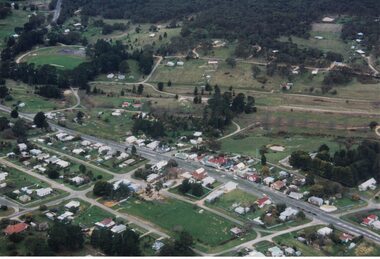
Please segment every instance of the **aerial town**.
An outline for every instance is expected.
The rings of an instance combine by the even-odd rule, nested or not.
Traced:
[[[360,1],[308,0],[242,1],[216,0],[184,1],[158,0],[125,1],[113,0],[0,0],[0,51],[0,256],[160,256],[301,257],[380,256],[380,2],[374,0]]]

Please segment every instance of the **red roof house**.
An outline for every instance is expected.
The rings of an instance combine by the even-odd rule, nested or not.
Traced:
[[[207,173],[204,168],[200,168],[198,169],[192,173],[192,177],[197,181],[201,181],[205,178],[207,177]]]
[[[283,181],[279,180],[277,181],[272,184],[272,188],[279,191],[280,190],[285,187],[285,183]]]
[[[20,233],[24,231],[28,228],[28,226],[27,224],[22,222],[14,225],[9,225],[5,228],[4,232],[6,235],[10,235]]]
[[[264,206],[268,204],[268,205],[271,204],[271,201],[268,196],[266,196],[262,198],[257,200],[256,202],[259,208],[263,208]]]

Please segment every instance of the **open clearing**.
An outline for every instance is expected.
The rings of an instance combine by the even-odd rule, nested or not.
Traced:
[[[80,47],[64,46],[57,46],[55,47],[49,47],[38,49],[31,52],[20,60],[20,62],[34,63],[36,65],[51,65],[56,67],[59,69],[72,69],[76,67],[80,64],[86,61],[85,52],[84,48]]]

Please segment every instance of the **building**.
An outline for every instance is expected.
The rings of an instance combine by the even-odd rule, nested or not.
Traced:
[[[324,202],[324,200],[323,199],[318,197],[312,196],[313,197],[309,197],[308,202],[314,205],[318,206],[322,206]]]
[[[111,219],[113,218],[107,218],[105,219],[100,222],[95,223],[96,226],[103,228],[112,228],[116,223]]]
[[[215,183],[217,181],[212,177],[208,176],[202,180],[202,186],[206,187]]]
[[[153,250],[157,252],[164,246],[164,243],[158,240],[157,240],[153,243],[152,248]]]
[[[227,182],[222,188],[226,194],[227,193],[228,193],[236,189],[238,185],[237,183],[230,181],[231,182]]]
[[[75,208],[79,208],[80,206],[80,202],[78,201],[71,201],[65,205],[65,208],[70,209]]]
[[[233,235],[238,236],[240,236],[243,232],[240,228],[236,227],[232,228],[231,227],[230,231]]]
[[[209,203],[210,203],[214,202],[217,198],[221,197],[224,193],[223,191],[219,190],[214,192],[213,192],[206,197],[205,201]]]
[[[28,195],[23,195],[18,198],[21,202],[26,203],[31,201],[31,197]]]
[[[85,150],[81,148],[77,149],[71,150],[73,151],[71,152],[77,155],[82,155],[80,154],[85,153]]]
[[[53,191],[53,189],[49,187],[48,188],[44,188],[38,189],[36,191],[37,196],[42,197],[44,197],[51,194]]]
[[[148,148],[152,150],[154,150],[159,146],[160,142],[161,141],[154,141],[145,146]]]
[[[113,185],[113,189],[115,190],[119,189],[121,185],[127,186],[131,185],[131,182],[130,181],[126,179],[124,179],[116,181]]]
[[[121,225],[116,225],[111,228],[111,232],[115,234],[119,234],[125,231],[126,231],[127,227],[125,225],[119,224]]]
[[[151,169],[155,171],[159,171],[165,167],[168,163],[167,161],[163,160],[159,162],[154,165],[153,165]]]
[[[3,231],[5,235],[10,235],[20,233],[28,229],[29,225],[25,224],[27,223],[21,222],[23,223],[18,223],[14,225],[8,225]]]
[[[267,196],[266,196],[262,198],[257,200],[256,203],[257,204],[259,208],[263,208],[266,205],[270,205],[272,203],[269,197]]]
[[[26,151],[28,149],[26,144],[25,143],[21,143],[17,145],[19,150],[20,151]]]
[[[60,221],[71,221],[73,218],[74,213],[70,212],[71,211],[66,211],[66,212],[56,218]]]
[[[267,177],[263,179],[264,184],[268,186],[272,183],[274,182],[274,178],[272,177]]]
[[[378,220],[378,216],[374,214],[372,214],[363,219],[361,224],[365,226],[369,226],[370,225],[374,222]]]
[[[328,227],[324,227],[320,229],[317,231],[317,233],[318,235],[323,236],[327,236],[333,233],[333,229],[332,229]]]
[[[268,252],[270,252],[271,256],[274,257],[280,257],[284,256],[284,253],[279,247],[275,246],[270,248],[269,247]]]
[[[159,178],[159,175],[154,173],[153,173],[149,175],[148,175],[146,180],[148,183],[152,183],[153,182]]]
[[[355,238],[351,235],[346,233],[342,233],[339,238],[341,242],[342,241],[343,243],[347,243],[350,242]]]
[[[196,170],[192,173],[192,178],[197,181],[202,181],[203,179],[207,177],[207,173],[205,169],[204,168],[200,168]]]
[[[288,196],[293,199],[297,200],[301,200],[303,198],[303,194],[295,192],[290,192]]]
[[[359,191],[367,191],[368,189],[373,190],[377,189],[376,188],[377,181],[373,178],[370,179],[363,183],[358,186]]]
[[[288,207],[280,214],[279,218],[281,221],[285,221],[289,220],[293,218],[297,215],[299,211],[290,207]]]
[[[285,187],[285,183],[283,181],[279,180],[275,182],[271,185],[272,188],[278,191],[279,191]]]

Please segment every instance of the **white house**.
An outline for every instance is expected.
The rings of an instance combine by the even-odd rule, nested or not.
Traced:
[[[129,144],[132,144],[136,142],[137,140],[138,139],[134,136],[130,136],[126,138],[126,142]]]
[[[313,197],[309,197],[308,202],[314,205],[318,206],[322,206],[324,202],[324,200],[323,199],[318,197],[312,196]]]
[[[85,150],[81,148],[77,149],[72,150],[72,154],[73,153],[77,155],[81,155],[79,154],[85,153]]]
[[[25,143],[22,143],[18,144],[18,147],[19,151],[23,151],[27,150],[27,145]]]
[[[154,141],[150,143],[149,143],[146,147],[152,150],[154,150],[159,146],[160,142],[161,141]]]
[[[73,219],[73,215],[75,214],[69,211],[67,211],[61,215],[56,218],[60,221],[62,221],[67,219],[69,220]]]
[[[275,246],[268,249],[268,250],[270,253],[272,257],[280,257],[284,256],[284,253],[279,247]]]
[[[51,194],[53,191],[53,189],[49,187],[48,188],[44,188],[38,189],[36,191],[37,196],[42,197],[44,197]]]
[[[152,166],[152,170],[159,171],[163,168],[168,164],[168,162],[164,160],[161,161],[157,163]]]
[[[111,228],[111,232],[117,234],[121,233],[125,231],[127,230],[125,229],[127,229],[125,225],[119,224],[121,225],[116,225]]]
[[[131,183],[130,181],[126,179],[124,179],[116,181],[113,185],[113,189],[115,190],[119,189],[121,185],[129,186]]]
[[[82,177],[76,176],[70,179],[71,181],[72,182],[76,184],[76,185],[80,185],[83,184],[84,180]]]
[[[145,180],[149,183],[152,183],[153,182],[159,178],[159,175],[157,174],[151,173],[153,174],[148,175],[147,179]]]
[[[221,197],[224,193],[223,191],[219,190],[217,191],[215,191],[210,194],[206,197],[205,201],[210,203],[214,202],[217,198]]]
[[[202,180],[202,186],[206,187],[206,186],[214,184],[216,180],[215,179],[215,178],[208,176]]]
[[[358,186],[360,192],[361,191],[367,191],[368,189],[373,190],[377,189],[376,188],[377,181],[373,178],[370,179],[363,183]]]
[[[288,207],[280,214],[279,218],[280,220],[285,221],[291,219],[291,218],[296,216],[297,215],[299,211],[290,207]]]
[[[42,151],[38,149],[32,149],[31,151],[30,149],[30,154],[34,156],[38,156],[38,155],[42,154]]]
[[[328,227],[324,227],[322,228],[317,231],[318,235],[323,236],[327,236],[331,234],[332,234],[333,231],[334,230]]]
[[[65,205],[65,208],[69,209],[74,208],[79,208],[80,206],[80,202],[78,201],[71,201]]]
[[[291,198],[296,199],[294,200],[299,200],[303,198],[303,194],[295,192],[290,192],[288,196]]]
[[[228,182],[222,187],[225,193],[231,192],[232,191],[236,189],[238,185],[237,183],[231,181],[229,182]]]
[[[5,181],[7,176],[8,176],[8,173],[4,172],[1,172],[0,175],[0,182]]]
[[[274,178],[272,177],[267,177],[263,179],[263,182],[266,183],[264,184],[268,186],[274,182]]]

